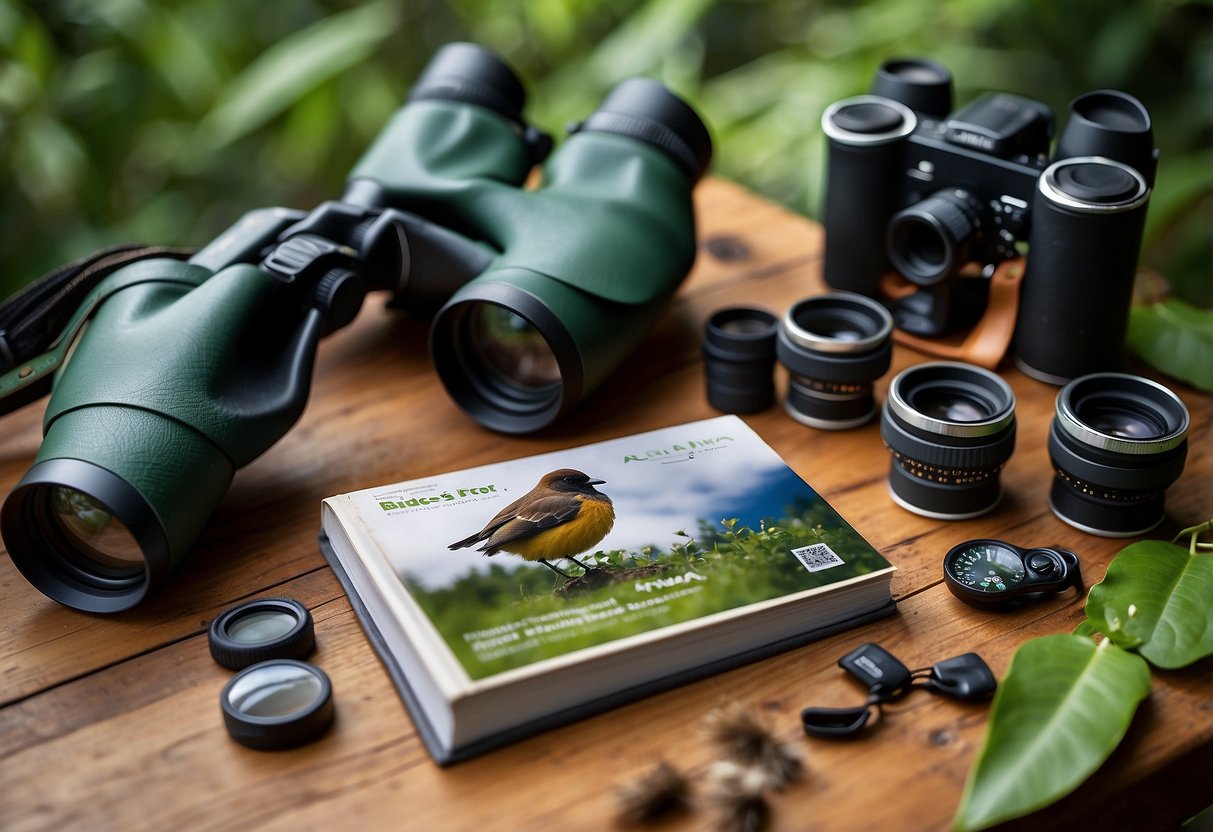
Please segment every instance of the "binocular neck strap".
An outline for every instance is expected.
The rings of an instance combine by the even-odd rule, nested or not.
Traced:
[[[150,258],[167,258],[183,260],[191,254],[188,250],[146,246],[124,245],[105,249],[56,269],[26,287],[0,305],[0,416],[8,413],[50,392],[52,373],[63,360],[68,344],[61,343],[69,327],[75,330],[90,313],[79,308],[89,294],[102,280],[122,267]]]
[[[184,259],[191,255],[192,250],[125,244],[103,249],[51,271],[25,287],[0,305],[0,375],[44,352],[60,333],[86,294],[103,279],[116,270],[137,261],[153,257]]]

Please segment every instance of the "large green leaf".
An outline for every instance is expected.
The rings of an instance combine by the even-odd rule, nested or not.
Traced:
[[[1200,309],[1178,298],[1171,298],[1163,302],[1145,305],[1135,304],[1131,309],[1127,341],[1130,348],[1149,363],[1167,374],[1207,391],[1213,391],[1213,310]]]
[[[1030,640],[1019,648],[992,704],[985,742],[970,773],[955,821],[956,830],[978,830],[1033,812],[1070,792],[1100,766],[1122,738],[1139,703],[1150,693],[1150,669],[1142,658],[1105,641],[1098,645],[1082,636],[1061,634]]]
[[[1113,559],[1102,582],[1091,588],[1086,604],[1086,613],[1093,626],[1122,648],[1135,650],[1157,667],[1169,669],[1183,667],[1213,653],[1213,555],[1190,552],[1183,547],[1162,541],[1142,541],[1127,546]]]

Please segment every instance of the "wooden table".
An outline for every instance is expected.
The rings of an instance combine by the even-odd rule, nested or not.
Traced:
[[[938,829],[948,826],[985,728],[988,708],[919,694],[890,709],[883,725],[862,742],[838,743],[803,738],[797,716],[801,707],[856,705],[860,690],[834,663],[857,644],[877,640],[914,668],[973,649],[1002,677],[1015,647],[1033,636],[1070,631],[1082,618],[1082,603],[1071,595],[1008,613],[980,612],[955,600],[941,583],[941,555],[959,540],[987,535],[1033,545],[1056,544],[1079,552],[1089,584],[1098,581],[1123,542],[1083,535],[1053,517],[1046,502],[1051,473],[1045,440],[1056,390],[1006,368],[1003,374],[1018,395],[1019,443],[1003,475],[1006,497],[992,515],[951,524],[922,518],[896,507],[886,494],[887,455],[875,424],[844,433],[819,432],[794,422],[777,406],[745,420],[899,568],[892,583],[900,614],[797,650],[670,691],[443,770],[431,761],[316,544],[320,499],[331,494],[600,440],[715,415],[706,402],[699,348],[702,321],[719,306],[760,303],[780,313],[794,300],[821,291],[822,230],[723,181],[710,180],[698,189],[702,245],[696,269],[654,331],[614,379],[568,419],[540,436],[510,439],[481,429],[450,403],[427,362],[424,327],[368,303],[358,322],[322,345],[312,400],[300,424],[278,445],[243,471],[191,556],[164,591],[132,612],[99,618],[63,608],[30,588],[5,555],[0,561],[0,825],[5,829],[568,829],[601,827],[611,822],[615,786],[635,781],[662,757],[691,775],[700,808],[661,828],[707,828],[712,821],[702,778],[714,755],[701,733],[702,717],[717,705],[737,701],[764,713],[778,733],[807,752],[807,779],[772,798],[774,830]],[[1152,693],[1109,763],[1072,795],[1032,820],[1032,828],[1165,830],[1213,803],[1213,660],[1183,670],[1154,673]],[[312,745],[289,752],[256,752],[231,742],[222,725],[217,696],[230,675],[209,657],[205,628],[211,618],[237,602],[264,595],[292,595],[314,611],[319,648],[313,660],[332,677],[339,717],[332,733]],[[1155,536],[1164,537],[1213,515],[1213,407],[1208,396],[1177,386],[1192,412],[1191,451],[1183,478],[1168,491],[1168,519]],[[40,403],[0,421],[0,493],[7,493],[30,464],[40,441]],[[925,358],[898,346],[893,372]],[[881,401],[892,371],[876,388]]]

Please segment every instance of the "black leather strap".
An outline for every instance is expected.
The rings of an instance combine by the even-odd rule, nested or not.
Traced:
[[[131,244],[124,244],[106,248],[62,266],[44,275],[0,304],[0,375],[44,352],[67,323],[88,292],[108,275],[128,264],[151,257],[167,257],[184,259],[192,254],[192,250]]]

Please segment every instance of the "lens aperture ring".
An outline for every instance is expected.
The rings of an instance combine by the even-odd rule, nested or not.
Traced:
[[[1186,438],[1177,446],[1151,457],[1115,456],[1079,442],[1059,427],[1059,421],[1055,419],[1051,425],[1048,438],[1048,450],[1054,466],[1076,482],[1087,483],[1100,492],[1121,493],[1164,490],[1179,478],[1185,465],[1188,448]]]
[[[913,427],[902,423],[889,407],[887,400],[881,421],[881,438],[891,452],[903,459],[911,461],[923,471],[958,472],[998,471],[1012,455],[1015,443],[1016,426],[1013,419],[997,435],[976,440],[970,439],[959,445],[955,437],[948,439],[950,445],[917,436]]]

